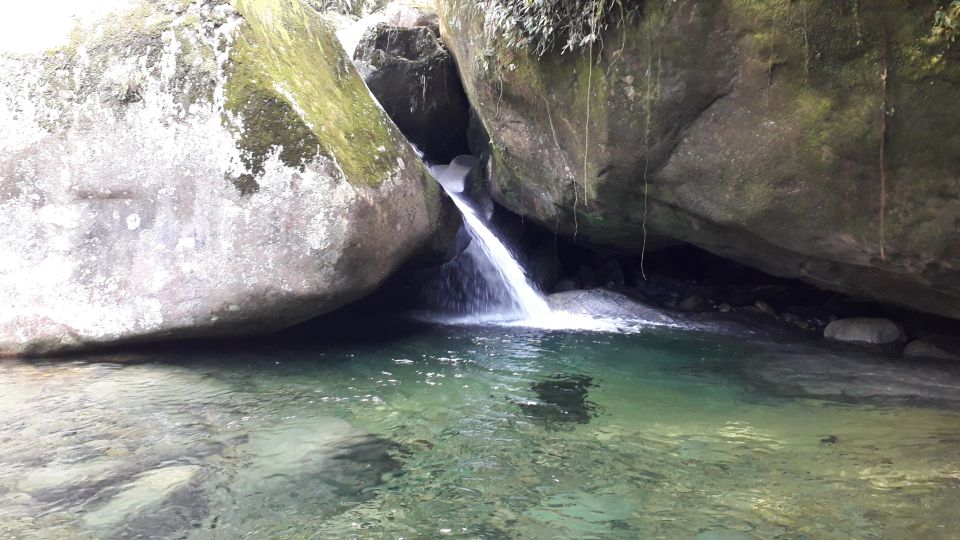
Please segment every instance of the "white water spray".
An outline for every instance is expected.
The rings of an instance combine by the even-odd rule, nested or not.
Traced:
[[[522,268],[506,247],[486,225],[476,212],[459,194],[450,193],[451,198],[462,213],[467,230],[493,265],[505,285],[510,292],[513,300],[518,306],[520,315],[524,318],[534,318],[549,315],[552,311],[543,296],[535,289],[526,276]]]

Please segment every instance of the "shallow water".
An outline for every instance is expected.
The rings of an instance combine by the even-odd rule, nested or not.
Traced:
[[[835,400],[795,397],[759,380],[754,372],[777,359],[776,347],[728,337],[658,328],[631,335],[563,332],[516,328],[410,325],[397,330],[397,339],[251,350],[164,351],[142,356],[106,355],[89,362],[1,363],[0,371],[0,538],[27,538],[691,538],[719,540],[746,538],[955,538],[960,524],[960,416],[955,408],[866,398]],[[894,381],[901,367],[887,365],[884,372]]]

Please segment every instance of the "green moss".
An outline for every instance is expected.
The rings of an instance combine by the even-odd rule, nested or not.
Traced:
[[[807,133],[807,142],[812,150],[818,149],[831,141],[824,127],[834,109],[834,103],[832,99],[818,92],[808,89],[799,92],[796,99],[797,115]]]
[[[399,153],[396,134],[389,121],[370,97],[365,86],[335,40],[332,31],[315,11],[305,8],[301,2],[286,0],[235,0],[234,4],[245,20],[231,51],[229,80],[226,87],[228,111],[238,115],[244,121],[240,144],[253,176],[262,172],[263,163],[271,151],[280,147],[280,159],[289,166],[302,167],[320,152],[336,162],[349,182],[358,185],[378,186],[395,170]],[[241,181],[249,186],[250,177]]]
[[[250,194],[260,190],[256,178],[264,173],[264,163],[275,149],[279,150],[279,158],[286,165],[304,170],[306,165],[322,151],[320,141],[290,104],[275,92],[262,84],[255,58],[249,57],[250,47],[238,47],[231,58],[232,62],[226,90],[227,101],[225,108],[239,117],[243,123],[238,140],[242,161],[249,171],[231,180],[242,194]]]

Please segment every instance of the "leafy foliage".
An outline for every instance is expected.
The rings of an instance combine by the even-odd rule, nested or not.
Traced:
[[[386,0],[309,0],[308,3],[316,10],[322,13],[333,12],[356,17],[360,17],[382,8],[387,3]]]
[[[948,7],[938,10],[935,15],[933,29],[934,36],[940,39],[953,43],[960,37],[960,0],[953,0]]]
[[[563,52],[581,49],[590,45],[599,38],[599,34],[611,24],[623,24],[626,20],[641,15],[645,1],[640,0],[476,0],[475,7],[486,14],[487,20],[493,22],[493,29],[506,47],[526,48],[539,57],[559,46]]]

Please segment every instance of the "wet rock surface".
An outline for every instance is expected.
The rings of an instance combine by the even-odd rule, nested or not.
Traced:
[[[670,324],[677,320],[660,309],[643,304],[624,295],[607,289],[591,289],[589,290],[574,290],[550,295],[546,298],[552,309],[569,313],[588,315],[597,318],[619,318],[643,321],[658,324]]]
[[[775,352],[759,355],[749,364],[747,374],[763,387],[780,394],[828,399],[844,402],[885,404],[900,403],[960,408],[960,368],[954,363],[905,361],[896,357],[871,355],[856,350],[819,346],[798,346],[793,350],[787,350],[782,346]]]

